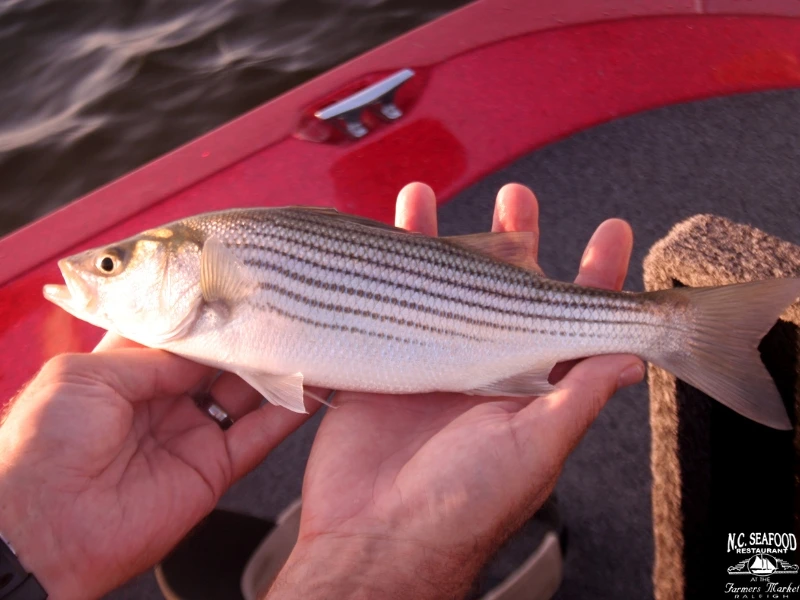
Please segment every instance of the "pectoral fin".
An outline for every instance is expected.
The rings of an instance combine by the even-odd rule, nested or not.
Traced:
[[[204,242],[201,257],[201,268],[200,279],[203,298],[208,302],[221,301],[232,303],[247,297],[255,288],[255,281],[249,276],[246,266],[217,238],[212,236]]]
[[[470,395],[503,396],[517,397],[528,396],[540,396],[550,393],[556,388],[548,382],[548,376],[556,363],[544,364],[529,371],[496,381],[476,389],[465,392]]]
[[[442,238],[450,243],[495,259],[499,261],[515,265],[533,271],[539,272],[540,270],[533,258],[533,253],[535,242],[535,235],[530,232],[492,232],[448,237]]]
[[[303,376],[301,372],[288,375],[275,375],[267,373],[240,371],[236,371],[238,375],[271,403],[299,413],[307,413],[304,403]]]

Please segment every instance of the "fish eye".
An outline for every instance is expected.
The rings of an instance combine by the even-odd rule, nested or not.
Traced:
[[[108,273],[112,272],[114,268],[115,264],[114,259],[109,256],[103,256],[99,262],[99,266],[101,270]]]
[[[98,255],[95,262],[95,266],[100,273],[108,275],[113,274],[119,271],[122,265],[122,261],[119,253],[114,249],[109,249]]]

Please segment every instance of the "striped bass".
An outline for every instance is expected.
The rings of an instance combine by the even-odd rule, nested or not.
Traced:
[[[776,279],[711,288],[683,288],[643,293],[607,291],[550,280],[533,271],[527,261],[533,233],[490,233],[437,239],[328,209],[289,207],[227,210],[183,219],[106,247],[90,250],[58,261],[66,285],[45,285],[44,296],[76,317],[149,347],[161,348],[196,361],[238,374],[272,403],[305,413],[303,385],[345,390],[394,394],[445,391],[494,396],[538,396],[553,390],[547,376],[556,362],[602,354],[631,353],[667,370],[744,416],[773,428],[789,429],[790,423],[778,390],[762,363],[756,346],[785,308],[800,295],[800,279]]]

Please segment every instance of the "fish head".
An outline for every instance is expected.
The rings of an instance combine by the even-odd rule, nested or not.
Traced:
[[[46,285],[43,291],[46,298],[79,319],[121,335],[144,345],[157,347],[185,333],[202,300],[199,282],[200,276],[200,246],[196,241],[177,235],[168,228],[147,232],[111,245],[85,251],[63,259],[57,262],[66,285]]]

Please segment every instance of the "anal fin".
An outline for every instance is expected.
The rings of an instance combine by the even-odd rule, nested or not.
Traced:
[[[502,396],[514,397],[539,396],[551,393],[555,388],[548,380],[549,373],[556,364],[555,363],[538,366],[531,370],[505,378],[466,392],[469,395]]]

